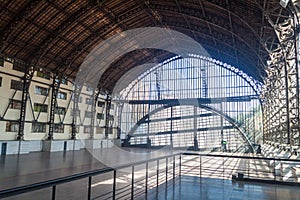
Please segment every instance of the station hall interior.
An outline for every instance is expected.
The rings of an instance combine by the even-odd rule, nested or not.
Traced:
[[[168,199],[172,200],[189,199],[237,200],[248,199],[300,199],[300,68],[300,0],[101,0],[0,0],[0,199],[53,199],[94,199]]]

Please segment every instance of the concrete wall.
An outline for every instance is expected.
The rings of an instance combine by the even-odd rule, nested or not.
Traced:
[[[41,140],[31,141],[0,141],[0,155],[6,155],[25,154],[35,152],[54,152],[67,151],[80,150],[85,148],[87,149],[91,149],[110,148],[119,143],[119,140],[116,140],[105,139],[101,140],[45,140],[39,141]]]
[[[42,150],[42,142],[40,141],[0,141],[0,154],[3,155],[22,154],[24,154],[32,152],[38,152]],[[6,149],[5,147],[6,145]]]

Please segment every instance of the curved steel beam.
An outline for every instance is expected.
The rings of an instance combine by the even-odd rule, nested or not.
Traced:
[[[205,35],[205,36],[215,40],[220,44],[221,43],[226,44],[221,46],[223,46],[227,45],[234,49],[235,50],[243,55],[245,55],[248,53],[244,50],[246,49],[240,49],[235,46],[230,45],[223,41],[212,36],[208,35],[207,35],[196,30],[190,29],[187,28],[179,25],[180,26],[176,26],[170,25],[170,27],[172,27],[182,29],[186,31],[190,30],[191,31],[196,33],[197,34],[201,35]],[[260,75],[255,73],[256,70],[254,70],[248,67],[248,70],[253,72],[251,73],[259,76],[256,78],[264,79]],[[249,63],[254,62],[246,56],[244,56],[244,60],[245,58]],[[217,49],[217,47],[211,47],[210,45],[210,48]],[[239,60],[239,57],[234,57],[238,60]],[[251,66],[255,67],[254,63],[253,65],[252,63]],[[264,66],[263,63],[259,63],[263,66]],[[244,64],[242,63],[240,61],[240,65],[241,64]],[[244,67],[247,67],[245,64]],[[225,52],[223,51],[221,50],[221,52]],[[260,61],[263,59],[259,59]],[[239,64],[239,63],[235,63],[238,64]],[[182,23],[181,25],[183,25]],[[255,57],[254,55],[253,57]],[[257,57],[257,54],[256,55]]]
[[[92,44],[93,43],[98,40],[97,35],[98,37],[102,34],[96,34],[96,35],[92,37],[87,39],[87,40],[82,42],[76,49],[73,53],[69,54],[68,59],[61,65],[70,65],[74,60],[74,59],[78,58],[78,55],[82,53],[82,51]],[[213,26],[215,26],[231,34],[232,34],[242,42],[253,51],[259,60],[262,66],[265,67],[265,64],[262,59],[253,48],[250,44],[247,43],[244,39],[240,37],[235,33],[231,32],[231,31],[224,28],[206,20],[199,18],[194,16],[188,15],[188,17],[192,17],[205,22]],[[139,8],[132,9],[129,17],[143,11],[145,11],[140,8],[142,7],[137,7]],[[124,20],[126,20],[127,19],[122,16],[121,16],[116,20],[120,23],[119,24]],[[165,9],[162,11],[166,11],[173,12]],[[236,47],[234,47],[232,48],[236,49]]]
[[[260,61],[263,67],[265,64],[260,56],[252,46],[236,33],[229,30],[219,25],[209,21],[209,20],[204,19],[196,17],[191,15],[185,14],[186,15],[191,18],[194,18],[200,21],[202,21],[206,23],[211,25],[212,26],[217,27],[217,28],[229,33],[233,35],[238,39],[244,43],[257,57]],[[160,10],[164,12],[176,13],[181,14],[173,10],[163,9],[165,8],[161,8],[156,10]]]
[[[239,72],[235,72],[234,70],[230,70],[231,72],[235,74],[241,78],[246,82],[249,84],[249,85],[258,96],[261,95],[253,88],[255,87],[251,85],[247,79],[247,77],[244,77],[239,74]],[[149,70],[149,72],[145,74],[139,79],[143,79],[146,76],[150,74],[153,70]],[[127,96],[134,87],[134,86],[139,83],[137,81],[136,83],[132,85],[132,88],[127,92],[126,99],[127,97]],[[181,59],[181,57],[177,57],[176,59],[172,59],[171,61],[168,62],[172,62],[176,60]],[[217,64],[215,65],[217,65],[225,69],[226,69],[223,65]],[[156,69],[162,66],[157,66],[153,69]],[[189,58],[195,58],[191,56],[190,56]],[[260,104],[262,103],[260,99]],[[209,62],[213,63],[212,61]],[[228,68],[227,70],[229,70]]]
[[[196,104],[192,104],[192,102],[187,102],[185,105],[185,102],[180,102],[182,103],[177,103],[165,105],[157,108],[147,114],[138,121],[132,128],[129,132],[128,135],[132,137],[139,126],[146,121],[149,117],[151,115],[168,108],[171,107],[186,105],[191,106],[196,106],[205,110],[210,111],[218,115],[227,121],[235,127],[233,128],[236,128],[244,140],[244,141],[248,143],[251,148],[253,152],[255,152],[254,148],[251,142],[246,135],[246,133],[240,128],[238,124],[234,119],[220,111],[214,108],[205,105],[194,103]]]
[[[219,43],[223,43],[225,47],[227,44],[228,46],[233,48],[240,53],[245,55],[247,53],[242,51],[244,50],[238,49],[235,47],[233,47],[225,42],[214,37],[198,31],[194,29],[189,29],[187,28],[182,26],[182,27],[170,25],[168,26],[174,28],[174,30],[179,29],[181,29],[185,31],[189,31],[193,32],[198,35],[207,37],[213,39],[215,39]],[[125,72],[124,71],[120,71],[117,75],[120,77],[121,74]],[[218,50],[217,47],[213,46],[210,46],[210,48],[217,50]],[[104,83],[106,82],[107,78],[105,79],[101,79],[101,82]],[[246,71],[252,71],[252,75],[253,73],[255,76],[255,72],[253,70],[249,69]],[[245,56],[244,58],[249,61],[250,64],[251,60],[250,60]],[[144,63],[142,62],[149,59],[147,58],[145,58],[144,60],[139,63]],[[260,78],[262,81],[262,77],[260,76],[256,78]],[[229,55],[227,56],[230,57],[234,58],[233,56]],[[208,44],[203,45],[206,46],[210,44]],[[180,32],[182,32],[181,30]],[[203,44],[202,42],[201,44]],[[236,64],[238,64],[237,62]]]

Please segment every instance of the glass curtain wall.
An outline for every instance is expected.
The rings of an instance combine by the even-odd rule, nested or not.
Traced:
[[[120,129],[120,138],[126,140],[131,145],[145,145],[150,143],[152,147],[159,147],[168,145],[181,148],[192,147],[202,149],[212,149],[221,148],[227,151],[234,151],[242,149],[246,146],[258,144],[262,137],[262,117],[261,104],[259,100],[262,84],[239,69],[227,64],[214,59],[196,55],[190,55],[184,58],[178,56],[171,58],[147,71],[121,91],[117,101],[119,114],[118,125]]]

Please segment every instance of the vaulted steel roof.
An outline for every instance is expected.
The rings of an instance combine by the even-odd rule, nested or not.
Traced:
[[[280,6],[278,0],[176,0],[113,0],[1,0],[0,5],[0,55],[21,60],[29,64],[45,68],[54,72],[59,72],[74,78],[78,69],[91,50],[101,42],[118,33],[135,28],[146,27],[163,27],[172,29],[188,35],[200,43],[211,56],[240,68],[260,81],[265,74],[264,67],[268,58],[268,51],[277,47],[277,40],[273,26],[289,16],[288,10]],[[106,71],[101,79],[101,86],[106,89],[111,90],[115,82],[123,75],[125,71],[143,63],[151,61],[161,61],[175,55],[168,52],[152,49],[144,49],[132,52],[116,60]]]

